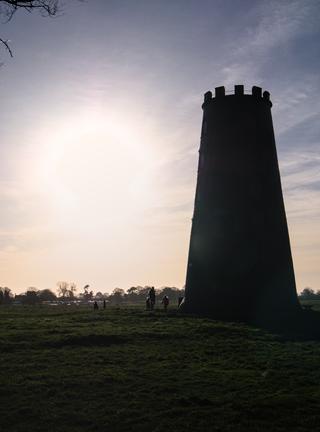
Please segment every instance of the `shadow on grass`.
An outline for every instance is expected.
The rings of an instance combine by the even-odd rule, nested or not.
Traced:
[[[210,400],[208,398],[204,398],[196,396],[187,396],[189,397],[184,397],[180,398],[177,400],[177,404],[183,406],[211,406],[215,404]]]
[[[45,347],[56,348],[62,348],[70,346],[83,347],[89,347],[98,346],[105,347],[107,346],[123,344],[127,342],[127,338],[121,336],[115,335],[104,335],[90,334],[92,335],[78,336],[72,336],[62,339],[55,341],[49,341],[44,344]]]
[[[278,333],[284,340],[320,340],[320,312],[302,309],[302,310],[295,314],[295,315],[279,317],[253,321],[251,324],[264,328],[270,331]]]
[[[240,324],[253,326],[262,330],[266,330],[277,335],[282,341],[295,341],[320,340],[320,312],[307,309],[302,309],[295,313],[296,314],[289,315],[261,317],[245,321],[226,319],[219,317],[218,318],[214,317],[209,314],[190,314],[183,312],[176,313],[176,316],[183,318],[189,317],[213,320],[231,324]],[[236,335],[241,334],[241,330],[239,328],[231,329],[228,327],[215,328],[215,333],[222,333],[224,332],[230,336],[230,331]],[[203,328],[199,333],[208,333],[212,334],[212,329]]]

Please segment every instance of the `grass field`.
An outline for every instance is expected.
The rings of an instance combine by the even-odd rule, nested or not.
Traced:
[[[213,320],[181,316],[174,311],[167,314],[161,311],[146,312],[139,308],[109,308],[95,312],[87,307],[13,306],[0,308],[1,389],[0,394],[0,429],[7,432],[16,431],[27,432],[46,431],[73,432],[96,431],[170,431],[255,431],[319,431],[320,419],[320,342],[269,333],[260,329],[239,324],[217,322]]]

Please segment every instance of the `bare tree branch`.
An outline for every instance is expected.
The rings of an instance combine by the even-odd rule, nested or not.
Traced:
[[[6,49],[9,53],[10,56],[13,57],[13,53],[10,47],[8,40],[3,40],[5,39],[0,38],[0,42],[4,45]]]
[[[61,0],[0,0],[0,16],[5,17],[5,21],[8,22],[12,19],[15,13],[20,9],[24,10],[30,13],[37,11],[43,16],[55,17],[62,9],[62,5]],[[0,45],[2,44],[8,52],[11,58],[13,56],[13,52],[11,48],[7,39],[0,38]]]
[[[58,0],[0,0],[0,14],[4,15],[9,22],[15,13],[16,13],[18,9],[23,9],[30,13],[37,9],[43,16],[56,16],[61,7],[59,5],[60,1]]]

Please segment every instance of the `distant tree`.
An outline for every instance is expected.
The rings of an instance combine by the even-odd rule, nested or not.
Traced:
[[[39,291],[38,296],[41,302],[42,301],[54,301],[58,298],[57,297],[50,289],[44,289]]]
[[[40,301],[39,291],[34,287],[29,287],[26,292],[24,298],[24,303],[31,305],[39,303]]]
[[[300,298],[301,298],[306,300],[311,299],[309,300],[314,299],[318,296],[317,295],[313,289],[308,287],[307,287],[303,289],[303,290],[300,294]]]
[[[85,285],[83,289],[84,291],[83,296],[84,300],[89,301],[93,299],[93,290],[89,291],[90,285],[86,284],[88,285]]]
[[[67,291],[68,297],[69,297],[73,299],[75,297],[75,293],[77,290],[76,284],[74,283],[70,283],[69,286],[68,293]]]
[[[123,302],[124,298],[125,292],[123,289],[119,288],[115,288],[112,292],[113,293],[109,296],[109,300],[114,303],[118,304]]]
[[[7,303],[11,303],[13,298],[13,296],[10,288],[6,287],[5,286],[4,293],[4,302]]]
[[[165,295],[166,296],[169,298],[170,302],[174,302],[174,303],[178,304],[178,301],[179,297],[184,297],[184,289],[180,289],[176,287],[163,287],[159,290],[158,294],[162,299]]]
[[[131,287],[127,290],[127,294],[131,295],[132,294],[137,294],[138,291],[138,287],[133,287],[135,286]]]
[[[0,287],[0,304],[9,304],[12,302],[13,298],[13,296],[11,292],[10,288],[6,287]]]
[[[16,302],[24,303],[25,295],[25,293],[21,293],[23,294],[15,294],[14,299],[15,303]]]
[[[126,293],[126,297],[131,300],[135,299],[133,300],[145,301],[146,296],[147,296],[151,286],[133,286],[129,288]]]
[[[150,290],[151,286],[132,286],[126,291],[125,300],[131,302],[136,302],[140,303],[145,302]],[[156,290],[156,294],[159,298],[163,298],[166,294],[171,302],[178,302],[178,298],[184,296],[184,288],[180,289],[176,287],[162,287]]]
[[[69,284],[65,281],[59,281],[58,283],[57,281],[58,290],[58,294],[59,296],[64,298],[67,297],[68,290],[69,288]]]
[[[151,288],[151,286],[145,286],[143,287],[139,286],[137,287],[138,295],[141,299],[145,300],[145,299],[149,292]]]
[[[126,300],[128,300],[130,302],[135,302],[139,300],[139,296],[138,287],[131,287],[127,290],[126,295]]]
[[[75,293],[77,289],[76,284],[72,282],[73,283],[69,283],[65,281],[59,281],[58,283],[57,281],[58,291],[58,295],[64,299],[74,299],[75,297]]]

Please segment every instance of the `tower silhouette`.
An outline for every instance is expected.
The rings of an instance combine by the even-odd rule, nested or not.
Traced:
[[[205,94],[203,107],[203,118],[199,156],[198,175],[188,261],[185,297],[182,309],[187,312],[210,314],[213,318],[235,320],[255,320],[292,314],[300,309],[297,297],[292,259],[277,158],[271,112],[270,94],[266,91],[262,94],[261,87],[252,87],[252,94],[244,94],[244,86],[236,84],[234,94],[226,95],[224,87],[217,87],[213,98],[211,91]]]

